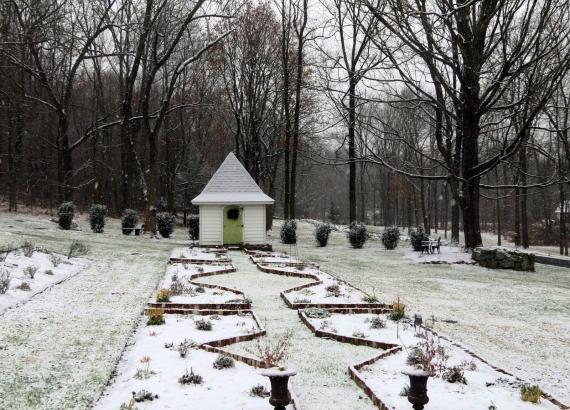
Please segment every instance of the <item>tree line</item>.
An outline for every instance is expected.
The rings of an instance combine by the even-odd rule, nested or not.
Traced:
[[[9,0],[0,3],[0,187],[10,212],[23,206],[53,208],[63,201],[73,201],[81,208],[103,202],[114,215],[129,207],[144,210],[146,230],[156,233],[156,211],[193,212],[190,203],[228,152],[233,150],[266,193],[276,199],[276,207],[267,211],[288,219],[304,217],[342,222],[363,221],[381,225],[422,226],[428,231],[442,231],[456,242],[463,230],[465,246],[472,248],[482,243],[481,231],[491,230],[527,248],[531,242],[558,243],[565,252],[569,162],[568,121],[570,105],[570,5],[561,0],[450,1],[446,0],[281,0],[263,1],[93,0],[44,0],[36,2]]]

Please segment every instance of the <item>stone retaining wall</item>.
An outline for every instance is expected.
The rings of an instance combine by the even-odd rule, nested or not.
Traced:
[[[480,247],[473,250],[472,259],[477,262],[480,266],[492,269],[509,269],[521,271],[534,271],[535,265],[535,255],[531,253],[523,252],[517,250],[497,247],[488,248]]]

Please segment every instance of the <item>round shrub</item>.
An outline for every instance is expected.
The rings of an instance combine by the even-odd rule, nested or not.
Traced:
[[[233,358],[230,357],[225,355],[219,355],[213,364],[213,367],[218,370],[230,368],[234,367],[235,365]]]
[[[138,219],[139,219],[137,211],[130,209],[125,209],[122,216],[121,221],[121,225],[123,234],[129,235],[138,223]]]
[[[349,227],[348,235],[350,243],[353,248],[358,249],[362,248],[368,238],[367,230],[364,224],[356,222],[352,222]]]
[[[382,235],[382,242],[384,246],[387,250],[392,250],[396,248],[398,244],[400,236],[400,232],[397,226],[386,228]]]
[[[280,234],[281,242],[284,244],[296,244],[296,231],[297,225],[295,220],[285,220],[281,228]]]
[[[107,208],[105,205],[97,204],[93,204],[90,209],[90,222],[91,228],[94,233],[102,233],[104,229],[105,223],[105,219],[107,212]]]
[[[329,233],[330,235],[331,230],[331,226],[327,223],[321,223],[323,224],[319,224],[316,228],[315,235],[317,242],[320,247],[325,247],[328,243]]]
[[[190,215],[188,219],[188,228],[190,239],[194,241],[199,239],[199,216],[197,215]]]
[[[423,227],[419,226],[416,228],[417,229],[410,232],[410,237],[412,246],[414,251],[421,251],[422,249],[422,242],[425,241],[429,240],[429,236],[424,231]]]
[[[71,229],[72,224],[74,216],[75,209],[75,205],[71,202],[65,202],[60,205],[58,212],[58,223],[61,229],[67,230]]]
[[[156,220],[157,228],[161,236],[165,238],[169,238],[172,233],[174,229],[175,221],[175,217],[173,214],[166,212],[162,212],[156,214]]]

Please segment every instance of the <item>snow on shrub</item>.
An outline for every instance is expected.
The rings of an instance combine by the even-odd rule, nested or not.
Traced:
[[[190,239],[194,241],[199,239],[199,216],[197,215],[190,215],[188,219],[188,230],[190,238]]]
[[[304,309],[304,313],[307,317],[311,318],[320,319],[327,318],[331,316],[331,314],[328,310],[320,308],[310,307],[312,308],[308,308]]]
[[[161,236],[165,238],[169,238],[172,233],[174,229],[175,221],[175,217],[173,214],[166,212],[162,212],[156,214],[156,220],[157,228]]]
[[[32,265],[28,266],[24,269],[24,274],[30,277],[30,279],[34,279],[36,272],[37,274],[38,268],[39,267]]]
[[[331,232],[331,228],[330,224],[326,223],[323,223],[316,226],[315,237],[319,246],[323,247],[327,246],[330,232]]]
[[[296,231],[297,225],[295,220],[286,220],[283,224],[280,231],[280,239],[283,244],[296,244]]]
[[[541,397],[543,393],[541,389],[538,385],[531,386],[527,384],[523,384],[520,388],[521,400],[530,402],[535,404],[539,402]]]
[[[23,253],[25,257],[32,257],[34,253],[36,248],[33,242],[29,241],[24,241],[24,242],[21,247]]]
[[[417,226],[416,230],[412,230],[410,233],[410,238],[412,246],[414,251],[421,251],[422,249],[422,242],[425,241],[429,240],[429,237],[425,232],[422,226]]]
[[[74,216],[75,209],[75,205],[71,202],[65,202],[60,205],[58,212],[58,223],[61,229],[67,230],[71,229],[72,224]]]
[[[234,360],[230,357],[226,355],[219,355],[214,362],[213,365],[214,368],[219,370],[229,368],[231,368],[235,366]]]
[[[348,237],[350,243],[353,248],[358,249],[362,248],[368,238],[367,230],[364,224],[356,222],[352,222],[349,227]]]
[[[82,242],[75,241],[70,244],[70,247],[68,251],[68,259],[71,259],[72,257],[76,257],[85,255],[87,253],[88,249]]]
[[[392,250],[396,248],[398,244],[400,236],[400,232],[397,226],[386,228],[382,235],[382,242],[386,250]]]
[[[171,290],[169,289],[163,289],[165,288],[161,289],[157,292],[156,299],[158,303],[169,302],[170,302],[170,297],[172,294]]]
[[[122,216],[121,221],[121,225],[123,234],[129,235],[138,223],[139,217],[137,211],[130,209],[125,209]]]
[[[8,291],[11,280],[10,273],[9,271],[5,269],[1,269],[0,272],[0,295],[4,294]]]
[[[197,330],[207,331],[211,331],[213,327],[212,323],[210,321],[202,319],[200,319],[195,321],[195,326]]]
[[[148,326],[152,326],[161,325],[165,323],[164,314],[164,309],[158,308],[147,309],[147,314],[148,318],[147,323]]]
[[[203,382],[203,377],[198,374],[193,372],[192,367],[189,374],[187,370],[178,380],[180,384],[202,384]]]
[[[105,223],[105,219],[107,212],[107,206],[100,204],[93,204],[90,209],[90,224],[91,228],[94,233],[102,233],[104,229]]]

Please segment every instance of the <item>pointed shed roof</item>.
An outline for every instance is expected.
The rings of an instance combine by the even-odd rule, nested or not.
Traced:
[[[231,151],[212,177],[201,193],[191,201],[193,205],[216,204],[273,204],[274,200],[265,194],[257,184],[234,154]]]

